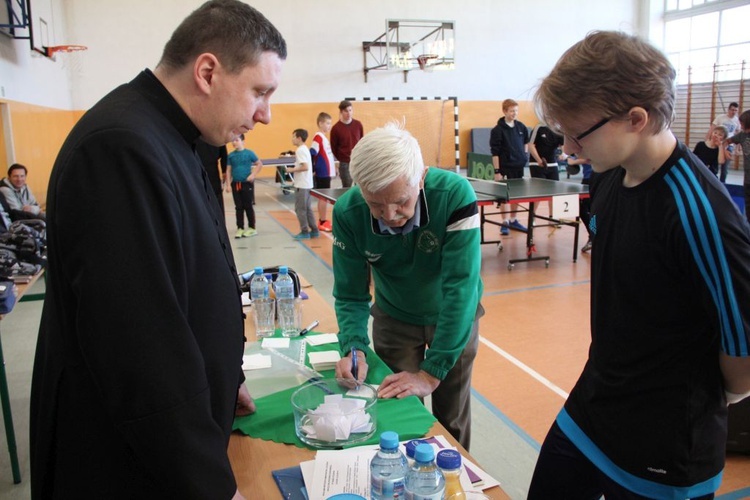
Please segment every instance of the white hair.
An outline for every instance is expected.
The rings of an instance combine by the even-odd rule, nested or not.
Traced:
[[[350,173],[354,181],[363,189],[371,193],[376,193],[387,187],[400,178],[406,178],[408,185],[413,186],[418,185],[424,173],[424,163],[418,142],[410,133],[395,122],[391,122],[382,127],[374,130],[366,134],[357,144],[352,151],[350,163]]]

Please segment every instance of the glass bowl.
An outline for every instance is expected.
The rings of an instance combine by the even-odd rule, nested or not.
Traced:
[[[291,396],[296,434],[302,442],[315,448],[336,448],[361,443],[371,438],[377,430],[377,390],[369,384],[361,384],[357,387],[352,379],[314,379],[297,389]]]

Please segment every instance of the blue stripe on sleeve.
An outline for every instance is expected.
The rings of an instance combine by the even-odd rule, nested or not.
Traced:
[[[697,266],[707,285],[718,311],[723,351],[730,356],[748,356],[748,348],[741,316],[714,211],[695,174],[682,158],[677,165],[673,166],[665,176],[665,180],[672,191],[686,236]]]

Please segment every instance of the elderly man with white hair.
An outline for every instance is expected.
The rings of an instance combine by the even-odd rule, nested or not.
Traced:
[[[480,225],[475,193],[467,180],[452,172],[425,166],[418,143],[410,134],[393,123],[366,134],[353,150],[349,169],[356,185],[343,195],[334,206],[333,253],[335,309],[340,330],[340,347],[347,355],[337,365],[336,376],[352,378],[351,348],[355,346],[359,363],[358,380],[365,381],[367,371],[366,359],[360,349],[368,345],[368,316],[373,315],[373,349],[395,373],[382,380],[378,394],[383,398],[432,395],[432,413],[466,449],[470,443],[470,393],[472,368],[478,345],[478,319],[484,314],[480,303],[483,287],[480,277]],[[371,269],[374,280],[375,300],[370,307],[369,280]]]

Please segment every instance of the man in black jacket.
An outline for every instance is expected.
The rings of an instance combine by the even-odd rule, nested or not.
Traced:
[[[199,138],[218,146],[270,119],[269,100],[277,86],[286,48],[284,38],[258,11],[237,0],[211,0],[189,15],[172,35],[154,72],[145,70],[132,81],[112,91],[83,116],[64,143],[52,171],[48,195],[48,284],[33,374],[31,401],[31,498],[159,499],[164,498],[219,499],[241,498],[226,454],[235,409],[245,414],[255,411],[241,369],[243,346],[243,321],[237,272],[225,226],[217,214],[217,203],[195,150]]]

